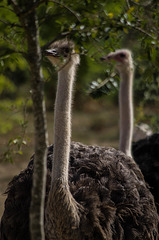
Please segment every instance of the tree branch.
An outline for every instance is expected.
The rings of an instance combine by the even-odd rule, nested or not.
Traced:
[[[155,37],[148,32],[147,32],[143,29],[140,28],[140,27],[133,25],[127,24],[128,27],[129,25],[129,27],[138,31],[151,38],[154,40],[156,40],[156,37]]]
[[[10,1],[14,8],[16,15],[19,16],[21,12],[16,1],[17,0],[10,0]]]
[[[3,8],[15,14],[15,12],[11,9],[4,6],[0,6],[0,8]]]
[[[126,0],[126,3],[128,7],[129,10],[131,6],[130,5],[129,0]]]
[[[76,12],[75,12],[70,8],[63,3],[57,2],[59,1],[52,0],[48,0],[48,2],[52,2],[58,4],[62,6],[72,13],[77,19],[79,22],[81,21],[80,18]]]
[[[14,23],[8,22],[6,22],[0,19],[0,22],[4,24],[13,28],[13,27],[17,27],[22,28],[22,26]]]
[[[152,4],[152,1],[150,0],[151,1],[147,1],[147,3],[142,4],[137,2],[133,2],[135,1],[130,0],[133,4],[141,7],[147,7]]]
[[[62,6],[65,8],[75,16],[80,23],[80,18],[77,13],[63,3],[61,3],[57,1],[52,0],[48,0],[47,2],[49,2],[61,5]],[[23,17],[26,17],[28,15],[36,8],[41,4],[43,3],[47,3],[46,2],[46,0],[42,0],[40,1],[35,3],[32,7],[33,8],[28,9],[30,10],[26,12],[20,12],[19,10],[19,14],[23,15]],[[15,2],[15,0],[11,0],[11,1]],[[14,6],[15,7],[17,7],[15,3]]]

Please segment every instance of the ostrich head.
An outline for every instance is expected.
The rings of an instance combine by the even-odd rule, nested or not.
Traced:
[[[74,64],[75,65],[79,64],[80,59],[78,54],[75,51],[75,46],[73,42],[66,39],[62,39],[64,40],[60,40],[53,43],[49,46],[49,49],[45,50],[45,56],[49,59],[51,63],[57,67],[59,71],[60,70],[69,67]]]
[[[122,73],[128,71],[126,70],[131,70],[133,67],[133,61],[131,56],[131,52],[129,50],[125,49],[120,49],[122,50],[118,50],[114,52],[112,52],[109,54],[101,58],[102,61],[111,62],[113,59],[116,63],[117,61],[116,68],[120,73]]]

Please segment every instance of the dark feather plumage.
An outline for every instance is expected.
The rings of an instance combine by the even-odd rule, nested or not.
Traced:
[[[149,185],[150,186],[150,190],[152,193],[154,197],[157,208],[159,214],[159,133],[156,133],[152,135],[133,143],[132,147],[132,151],[135,162],[136,161],[140,168],[144,176],[145,180]]]
[[[112,148],[108,148],[93,146],[87,146],[80,143],[71,143],[69,175],[69,184],[71,192],[76,201],[83,206],[85,214],[85,218],[80,221],[81,240],[135,240],[147,239],[158,240],[157,234],[158,216],[155,207],[153,197],[146,186],[141,172],[133,160],[122,153]],[[0,233],[0,240],[30,240],[29,227],[29,209],[31,197],[31,192],[34,156],[33,154],[27,168],[23,171],[10,182],[6,192],[7,196],[5,204],[5,209],[1,220]],[[47,164],[46,203],[50,187],[53,150],[53,146],[48,147]],[[56,239],[53,235],[52,239]]]

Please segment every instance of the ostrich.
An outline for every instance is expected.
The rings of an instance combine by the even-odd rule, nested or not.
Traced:
[[[122,49],[111,53],[106,56],[101,58],[102,61],[108,61],[108,62],[113,60],[117,62],[116,67],[120,74],[121,79],[119,94],[119,100],[120,120],[120,132],[119,149],[125,153],[126,155],[131,156],[131,146],[133,131],[133,111],[132,94],[133,74],[134,70],[133,67],[133,63],[131,55],[131,52],[125,49]]]
[[[152,193],[155,199],[155,202],[159,213],[159,192],[158,188],[159,184],[159,157],[158,159],[159,153],[159,133],[152,134],[150,135],[151,131],[149,131],[149,136],[138,141],[132,143],[133,116],[133,108],[132,93],[133,71],[133,63],[130,50],[121,49],[115,52],[111,53],[101,59],[108,62],[113,60],[117,62],[116,68],[119,71],[121,80],[119,96],[120,114],[120,150],[121,150],[128,155],[131,156],[131,150],[135,161],[136,161],[140,168],[143,174],[146,181],[149,185]],[[130,148],[132,144],[132,149]]]
[[[139,166],[144,176],[146,182],[149,184],[151,193],[153,194],[157,208],[158,214],[159,212],[159,164],[159,134],[158,132],[146,137],[136,142],[133,142],[132,145],[132,150],[133,156],[136,162]]]
[[[146,186],[143,176],[133,159],[121,152],[109,147],[89,146],[76,142],[70,142],[71,136],[71,112],[72,90],[76,69],[79,62],[79,56],[75,51],[73,42],[65,40],[59,40],[51,45],[46,54],[50,61],[59,68],[58,82],[55,106],[54,133],[54,145],[48,146],[47,165],[47,177],[45,207],[45,228],[46,240],[122,240],[127,239],[131,240],[138,239],[138,240],[149,239],[153,240],[157,239],[158,232],[157,228],[158,224],[158,217],[153,197]],[[30,240],[29,227],[29,210],[31,194],[32,178],[34,166],[34,154],[29,163],[27,168],[23,171],[10,182],[6,192],[8,195],[5,204],[5,209],[1,220],[0,235],[0,240]]]

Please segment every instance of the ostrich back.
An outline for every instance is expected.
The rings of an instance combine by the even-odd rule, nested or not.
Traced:
[[[157,239],[158,232],[157,228],[158,222],[158,217],[152,196],[145,184],[143,177],[139,169],[133,160],[122,153],[112,148],[108,148],[93,146],[87,146],[80,143],[71,143],[69,174],[69,182],[70,190],[74,198],[84,209],[85,218],[81,222],[80,226],[81,236],[80,240],[142,240],[140,239],[152,240]],[[28,167],[11,181],[6,192],[7,196],[5,203],[5,209],[1,220],[0,233],[0,240],[30,240],[29,225],[29,209],[31,198],[32,179],[34,163],[34,154],[28,165]],[[47,164],[47,180],[45,205],[47,202],[48,194],[50,189],[52,161],[53,157],[53,146],[48,147]],[[58,239],[53,235],[52,240],[68,240],[68,238]],[[63,213],[59,212],[61,218]],[[46,239],[49,240],[46,232]]]
[[[157,208],[159,214],[159,133],[156,133],[152,135],[147,137],[146,138],[133,143],[132,148],[133,155],[134,159],[139,166],[144,176],[145,180],[149,185],[150,186],[150,190],[152,193],[154,197]]]

